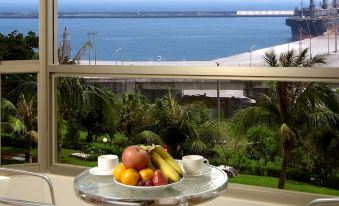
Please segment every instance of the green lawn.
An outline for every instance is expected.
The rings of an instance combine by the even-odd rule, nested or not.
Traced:
[[[77,153],[81,151],[69,149],[62,149],[62,163],[70,164],[75,165],[90,167],[94,167],[97,166],[97,161],[91,161],[81,160],[77,158],[71,156],[72,153]]]
[[[287,180],[286,182],[285,189],[290,190],[304,192],[316,193],[321,194],[332,195],[339,196],[339,189],[335,189],[324,187],[316,186],[306,183],[296,181],[292,180]],[[250,185],[261,186],[266,187],[277,188],[278,182],[278,178],[272,177],[261,176],[245,175],[241,175],[241,174],[234,178],[230,178],[230,182],[233,183],[245,184]]]

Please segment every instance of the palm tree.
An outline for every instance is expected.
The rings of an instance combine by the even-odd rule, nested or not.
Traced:
[[[56,89],[57,105],[56,107],[57,111],[57,121],[58,125],[57,134],[57,161],[61,163],[62,136],[62,126],[66,122],[76,118],[80,119],[80,116],[91,108],[101,107],[104,114],[105,125],[116,125],[117,120],[118,118],[116,114],[117,113],[113,103],[114,99],[111,91],[109,90],[86,84],[85,80],[75,77],[60,77],[57,81],[57,91]],[[72,129],[76,130],[80,128],[80,121],[75,121],[78,123],[71,125]]]
[[[17,107],[9,101],[4,98],[1,103],[2,107],[1,115],[2,113],[1,122],[1,130],[3,130],[11,132],[21,136],[21,135],[25,137],[26,141],[25,156],[25,161],[31,163],[32,163],[32,141],[38,142],[38,134],[34,128],[34,121],[36,118],[36,113],[34,113],[34,101],[29,101],[22,95],[19,102]]]
[[[296,149],[298,143],[302,141],[304,137],[300,131],[301,129],[304,133],[314,128],[319,128],[325,125],[335,126],[337,121],[339,121],[338,106],[335,92],[326,85],[322,83],[290,82],[272,82],[270,86],[270,94],[266,95],[261,95],[256,105],[237,111],[234,117],[234,121],[236,124],[236,130],[238,135],[243,135],[246,130],[254,126],[263,125],[273,129],[277,134],[280,140],[280,145],[282,149],[282,157],[283,157],[279,179],[278,188],[284,189],[287,171],[293,150]],[[267,65],[271,67],[279,67],[277,66],[287,67],[312,66],[326,62],[322,56],[315,56],[311,59],[307,59],[307,49],[305,49],[299,54],[292,50],[283,53],[278,57],[276,53],[272,50],[264,54],[264,59]]]
[[[69,34],[66,27],[65,28],[63,34],[63,38],[58,49],[58,58],[59,64],[79,64],[81,57],[87,49],[92,47],[92,43],[90,40],[86,41],[78,51],[73,59],[71,56],[71,43]]]
[[[223,127],[221,123],[213,121],[208,121],[208,112],[203,112],[208,110],[206,106],[200,103],[191,103],[186,105],[182,105],[178,102],[170,91],[161,98],[157,100],[153,110],[155,119],[153,128],[170,148],[170,151],[175,158],[181,158],[182,155],[191,154],[199,154],[211,159],[217,159],[218,155],[215,149],[223,137],[224,133],[222,129]]]
[[[25,161],[31,163],[32,163],[32,141],[38,142],[37,121],[37,81],[28,79],[22,82],[15,88],[5,95],[9,100],[14,103],[12,109],[16,112],[14,117],[18,119],[13,126],[12,124],[12,128],[17,128],[21,123],[21,131],[17,131],[18,134],[25,136],[26,142]],[[5,101],[7,105],[9,105],[9,101]]]

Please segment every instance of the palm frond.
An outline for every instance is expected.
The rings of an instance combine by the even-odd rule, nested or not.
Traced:
[[[12,116],[10,117],[9,117],[8,121],[7,121],[11,128],[14,133],[16,133],[21,134],[26,133],[26,127],[24,123],[19,119],[13,116]]]
[[[282,67],[289,67],[293,66],[293,65],[295,61],[296,56],[295,54],[295,50],[291,49],[293,50],[290,50],[284,53],[281,53],[279,58],[279,62]]]
[[[34,142],[38,142],[38,132],[37,132],[33,130],[28,132],[27,131],[26,136],[30,136],[30,137]]]
[[[2,121],[6,121],[6,117],[15,115],[17,113],[17,109],[14,104],[10,101],[6,99],[2,99],[1,104],[1,119]]]
[[[323,108],[327,108],[334,112],[338,113],[339,109],[337,95],[334,91],[325,84],[321,83],[309,83],[303,91],[298,97],[291,111],[292,116],[295,121],[304,121],[308,114]]]
[[[277,119],[270,111],[262,107],[258,106],[252,106],[254,107],[250,107],[242,109],[236,112],[233,118],[233,121],[235,126],[234,131],[236,136],[240,136],[244,134],[245,134],[246,130],[253,126],[258,125],[264,125],[269,127],[273,127],[278,123],[274,121],[278,120]]]
[[[35,100],[37,99],[37,82],[35,81],[27,81],[20,84],[6,95],[6,98],[11,101],[13,101],[21,94],[23,94],[28,98]]]
[[[304,60],[303,66],[306,67],[311,67],[315,66],[319,64],[326,64],[326,59],[324,55],[317,55],[313,57],[305,61]]]
[[[303,66],[307,58],[308,48],[306,48],[302,50],[299,54],[295,56],[295,59],[292,65],[290,65],[296,67]]]
[[[263,57],[264,61],[266,66],[272,67],[276,67],[280,66],[279,63],[277,55],[273,49],[270,50],[265,52],[264,56]]]
[[[136,144],[143,144],[150,145],[154,144],[159,145],[163,145],[164,143],[164,142],[160,136],[155,133],[151,131],[146,130],[136,135],[134,139],[133,137],[133,142]]]
[[[209,150],[208,146],[200,139],[198,138],[189,138],[184,142],[183,146],[183,150],[187,153],[185,154],[198,154],[202,155],[206,154]]]
[[[279,136],[282,142],[283,142],[293,139],[295,135],[292,129],[285,123],[284,123],[280,126],[279,131]]]
[[[224,133],[223,128],[221,128],[225,125],[221,125],[219,122],[215,121],[208,121],[201,125],[200,125],[198,129],[197,130],[197,134],[202,141],[207,145],[213,145],[218,144],[223,137]]]
[[[317,109],[317,110],[307,114],[307,120],[308,128],[316,128],[320,127],[324,125],[335,126],[338,124],[339,120],[339,114],[334,112],[329,109],[325,107]]]

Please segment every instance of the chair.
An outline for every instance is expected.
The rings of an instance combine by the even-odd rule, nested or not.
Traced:
[[[0,204],[19,206],[56,206],[55,202],[54,191],[52,184],[50,180],[47,176],[40,173],[30,172],[22,170],[12,169],[0,167],[0,177],[4,177],[2,179],[6,180],[10,180],[12,178],[10,177],[21,176],[31,176],[40,178],[44,181],[47,182],[47,186],[48,185],[52,203],[46,203],[30,201],[5,197],[1,197],[1,193],[0,196]],[[25,187],[29,190],[31,186],[32,190],[37,185],[29,185],[17,184],[19,185],[15,185],[15,187]]]
[[[315,199],[308,203],[307,206],[314,206],[320,204],[322,205],[322,203],[339,203],[339,198],[317,198],[319,199]]]

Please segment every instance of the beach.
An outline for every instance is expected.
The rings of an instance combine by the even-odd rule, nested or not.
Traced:
[[[339,67],[339,52],[335,52],[335,37],[332,32],[329,36],[325,35],[317,37],[311,39],[305,39],[301,41],[297,41],[284,44],[256,50],[254,45],[253,50],[247,52],[226,57],[212,60],[208,61],[96,61],[96,65],[107,65],[140,66],[217,66],[218,63],[220,67],[221,66],[254,66],[252,67],[264,66],[263,56],[267,51],[274,50],[278,54],[285,52],[290,49],[295,49],[298,53],[299,49],[309,48],[311,48],[311,56],[320,55],[325,55],[327,62],[326,67]],[[83,60],[79,63],[82,65],[88,65],[88,60]],[[91,60],[91,65],[95,64],[95,60]]]

